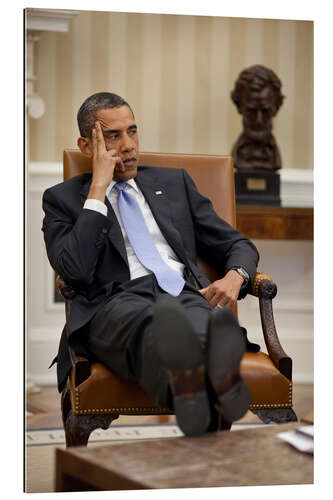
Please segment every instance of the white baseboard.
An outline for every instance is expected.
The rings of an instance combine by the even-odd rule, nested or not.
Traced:
[[[30,340],[30,344],[28,365],[30,368],[28,375],[31,382],[39,386],[56,385],[57,381],[56,370],[56,365],[49,369],[48,367],[57,352],[59,338],[48,339],[44,339],[42,343],[37,336]],[[302,344],[297,343],[296,348],[289,345],[283,345],[287,353],[293,357],[293,381],[297,384],[313,384],[312,353],[314,347],[306,342]],[[263,341],[250,337],[251,341],[258,342],[261,346],[263,352],[267,352]]]
[[[41,345],[45,344],[53,343],[51,344],[59,343],[63,328],[64,324],[64,320],[60,320],[63,322],[57,326],[46,326],[30,327],[28,334],[29,342],[36,343],[40,343]]]
[[[47,386],[57,386],[57,379],[55,370],[53,370],[53,373],[47,374],[42,373],[38,374],[31,375],[31,382],[40,387]],[[313,384],[314,382],[313,376],[311,374],[303,373],[295,373],[293,376],[293,384]]]
[[[58,346],[61,334],[61,329],[56,329],[52,328],[48,329],[43,327],[44,328],[31,328],[28,335],[29,341],[27,344],[27,362],[26,367],[29,380],[37,385],[52,385],[56,384],[56,365],[50,368],[48,368],[58,351]]]
[[[29,374],[31,382],[38,386],[42,387],[43,386],[57,386],[57,383],[56,368],[50,369],[50,373],[52,371],[52,373],[46,374],[47,373],[43,373]]]
[[[298,372],[300,373],[293,373],[293,383],[296,384],[312,384],[314,383],[314,379],[313,374]]]

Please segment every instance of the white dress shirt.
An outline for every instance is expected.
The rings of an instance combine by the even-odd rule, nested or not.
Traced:
[[[178,272],[183,276],[185,266],[177,260],[177,256],[172,249],[162,234],[156,222],[149,206],[143,194],[133,178],[126,182],[128,185],[127,190],[136,200],[141,210],[149,231],[152,237],[158,251],[165,262],[172,268]],[[112,181],[106,191],[106,195],[117,217],[123,235],[129,266],[130,274],[130,278],[133,279],[146,275],[151,274],[151,271],[144,267],[138,259],[130,243],[122,222],[117,203],[118,193],[117,189],[112,189],[116,183]],[[107,206],[101,201],[94,199],[87,199],[83,208],[98,211],[103,215],[107,216]]]

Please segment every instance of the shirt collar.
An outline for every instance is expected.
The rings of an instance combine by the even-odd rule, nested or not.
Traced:
[[[127,181],[126,180],[127,184],[128,184],[138,192],[139,192],[139,189],[134,179],[132,178]],[[112,189],[116,183],[115,181],[111,181],[111,182],[108,187],[106,191],[106,197],[109,197],[110,194]]]

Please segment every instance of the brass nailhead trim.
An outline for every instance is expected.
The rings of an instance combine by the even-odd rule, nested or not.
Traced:
[[[75,388],[75,414],[79,414],[96,413],[100,414],[109,413],[117,413],[126,412],[128,413],[139,412],[143,414],[150,413],[164,413],[171,414],[169,409],[164,408],[146,407],[145,408],[139,407],[124,408],[124,407],[119,408],[99,409],[80,409],[80,393],[78,389],[79,388]],[[267,403],[251,404],[249,409],[279,408],[284,407],[293,407],[292,402],[292,383],[289,383],[288,392],[288,403]]]
[[[292,383],[289,383],[288,392],[288,403],[276,403],[272,404],[268,403],[252,404],[250,406],[250,410],[251,408],[256,409],[265,408],[284,407],[288,407],[292,408],[293,407],[292,402]]]
[[[259,278],[256,278],[253,286],[253,292],[255,296],[258,296],[259,292],[259,288],[261,281],[265,278],[261,277],[257,277]]]
[[[252,291],[255,296],[258,296],[258,291],[259,285],[261,280],[260,279],[256,279],[253,285],[253,289]]]
[[[252,291],[253,295],[258,296],[259,292],[259,288],[261,281],[265,280],[266,279],[272,280],[272,279],[269,275],[265,274],[259,274],[259,276],[256,276],[252,287]]]
[[[79,414],[96,413],[100,414],[109,413],[127,412],[128,413],[138,412],[143,413],[166,413],[170,414],[170,409],[165,408],[145,407],[129,407],[131,408],[123,407],[119,408],[99,409],[95,408],[89,409],[80,409],[80,392],[78,388],[75,388],[75,404],[74,402],[75,410],[75,414]]]
[[[250,405],[250,409],[270,408],[279,407],[289,407],[289,405],[288,403],[270,404],[266,403],[262,403],[260,404],[256,404]]]

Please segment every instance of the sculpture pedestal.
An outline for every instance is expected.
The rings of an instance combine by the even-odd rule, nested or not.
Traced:
[[[239,205],[258,205],[279,206],[281,205],[280,194],[280,174],[273,172],[269,172],[245,171],[239,172],[235,171],[235,183],[236,203]]]

